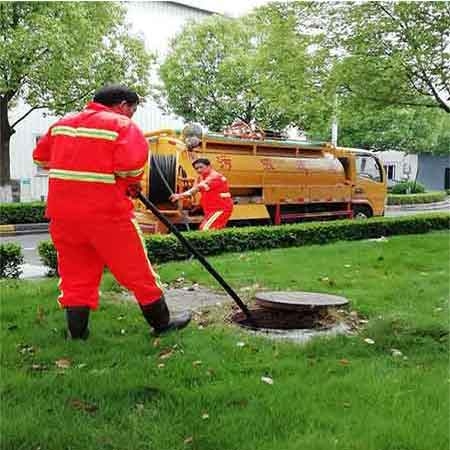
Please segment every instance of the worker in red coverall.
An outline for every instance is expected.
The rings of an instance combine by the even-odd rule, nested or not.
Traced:
[[[183,198],[195,195],[196,193],[201,192],[201,205],[204,212],[204,218],[199,227],[200,230],[205,231],[213,229],[220,229],[225,227],[232,213],[233,207],[233,203],[226,178],[221,174],[213,169],[209,160],[205,158],[199,158],[193,162],[193,166],[199,175],[199,178],[192,188],[182,193],[172,195],[171,200],[175,202]]]
[[[112,85],[101,88],[84,110],[77,114],[66,116],[53,125],[39,142],[33,153],[35,163],[49,170],[49,190],[46,214],[50,221],[50,233],[58,254],[58,270],[61,277],[59,303],[65,309],[70,337],[74,339],[86,339],[89,334],[88,324],[90,311],[98,307],[100,283],[104,267],[108,267],[119,282],[134,294],[145,318],[157,334],[186,326],[191,318],[188,312],[171,319],[157,276],[148,260],[140,229],[134,218],[132,202],[129,197],[136,197],[141,190],[140,181],[148,156],[148,145],[141,131],[131,120],[139,102],[137,94],[123,86]]]

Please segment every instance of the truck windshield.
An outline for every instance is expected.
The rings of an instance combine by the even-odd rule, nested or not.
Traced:
[[[383,179],[381,166],[377,160],[373,156],[367,155],[357,155],[356,160],[356,165],[357,175],[361,177],[369,179],[380,183]]]

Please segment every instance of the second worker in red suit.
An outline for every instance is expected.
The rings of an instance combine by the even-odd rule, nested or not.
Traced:
[[[171,318],[158,278],[149,261],[140,229],[134,218],[133,207],[130,197],[135,197],[140,190],[140,181],[148,156],[148,145],[141,131],[131,120],[139,102],[138,94],[122,86],[106,86],[98,91],[91,102],[80,113],[66,116],[53,125],[39,142],[33,153],[35,163],[49,170],[49,189],[46,214],[50,221],[50,233],[58,254],[58,271],[61,279],[59,303],[65,310],[70,334],[73,339],[86,339],[89,333],[88,326],[90,310],[98,308],[100,282],[104,268],[108,267],[119,283],[134,293],[146,320],[156,333],[182,328],[189,323],[191,316],[186,312]]]
[[[192,188],[182,193],[172,195],[170,200],[175,201],[183,198],[195,195],[196,193],[201,192],[201,205],[204,212],[204,218],[199,227],[200,230],[205,231],[213,229],[220,229],[225,227],[233,211],[233,204],[227,180],[223,175],[213,169],[209,160],[205,158],[199,158],[193,162],[193,166],[199,175],[199,178]]]

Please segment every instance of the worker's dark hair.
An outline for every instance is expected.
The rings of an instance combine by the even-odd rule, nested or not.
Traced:
[[[136,92],[122,85],[106,85],[98,90],[94,95],[93,101],[102,104],[106,106],[113,106],[119,104],[124,101],[130,105],[139,104],[139,98]]]
[[[209,166],[211,165],[210,161],[206,158],[197,158],[192,164],[193,168],[194,167],[198,164],[203,164],[207,166]]]

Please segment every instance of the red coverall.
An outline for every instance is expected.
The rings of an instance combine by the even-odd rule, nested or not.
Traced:
[[[63,307],[85,306],[95,310],[98,305],[100,281],[104,267],[108,267],[119,282],[133,293],[140,305],[147,305],[157,300],[163,295],[157,277],[148,259],[140,230],[134,219],[133,206],[126,193],[129,184],[138,182],[142,178],[143,169],[148,157],[148,145],[141,131],[128,117],[118,114],[101,104],[90,102],[82,112],[64,117],[51,127],[47,133],[38,143],[33,153],[34,162],[49,170],[49,190],[46,214],[50,221],[50,233],[58,254],[58,270],[61,278],[59,303]]]
[[[233,203],[226,178],[215,170],[211,170],[208,174],[199,178],[197,185],[201,193],[201,203],[205,216],[199,227],[200,230],[204,231],[212,229],[220,229],[225,227],[232,213],[233,207]]]

